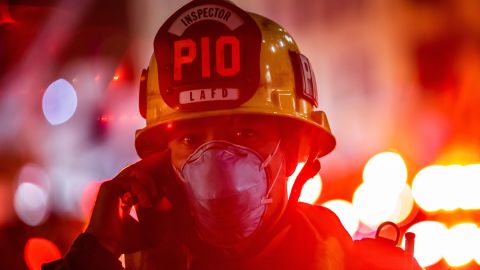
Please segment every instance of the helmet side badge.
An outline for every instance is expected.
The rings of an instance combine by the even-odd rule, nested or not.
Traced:
[[[317,91],[316,82],[313,70],[309,61],[307,57],[301,54],[291,51],[290,52],[290,56],[292,63],[294,71],[295,81],[296,94],[300,97],[305,99],[311,103],[313,107],[318,107],[318,96]]]

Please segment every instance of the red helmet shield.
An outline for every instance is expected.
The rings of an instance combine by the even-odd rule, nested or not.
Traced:
[[[228,1],[202,0],[196,0],[186,5],[172,15],[160,29],[155,38],[154,43],[155,55],[158,67],[159,88],[161,96],[170,107],[185,110],[207,110],[229,108],[239,106],[253,96],[259,84],[259,63],[261,43],[261,33],[255,22],[249,14]]]

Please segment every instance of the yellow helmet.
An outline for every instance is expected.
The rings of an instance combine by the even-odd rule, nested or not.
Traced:
[[[294,40],[283,28],[273,21],[258,15],[246,12],[229,1],[215,0],[194,0],[177,11],[161,26],[154,40],[154,52],[147,70],[143,70],[140,86],[140,112],[146,120],[146,127],[137,131],[135,145],[138,155],[143,158],[151,153],[165,150],[168,137],[168,130],[178,121],[236,114],[248,114],[269,116],[284,120],[288,126],[287,132],[300,129],[303,139],[295,138],[316,151],[317,156],[322,156],[330,152],[335,146],[335,140],[331,133],[325,112],[313,110],[317,105],[317,92],[315,78],[308,59],[300,53]]]

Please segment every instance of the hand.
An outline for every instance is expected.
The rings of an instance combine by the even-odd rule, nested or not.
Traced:
[[[117,257],[124,253],[130,253],[143,249],[146,244],[140,228],[140,224],[129,215],[132,206],[136,207],[137,212],[141,209],[148,211],[166,211],[165,207],[160,209],[156,206],[161,201],[159,196],[158,185],[155,181],[162,181],[162,179],[154,179],[154,171],[161,169],[165,156],[169,153],[161,153],[140,161],[125,168],[112,180],[104,182],[100,187],[89,224],[85,232],[94,235],[100,243]]]

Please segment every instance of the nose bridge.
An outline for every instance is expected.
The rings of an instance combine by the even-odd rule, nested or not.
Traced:
[[[214,141],[212,140],[221,141],[227,141],[229,140],[227,124],[228,123],[217,123],[206,130],[206,135],[205,137],[206,141]]]
[[[224,132],[217,130],[211,130],[213,131],[209,132],[209,140],[221,141],[228,140],[224,135]]]

